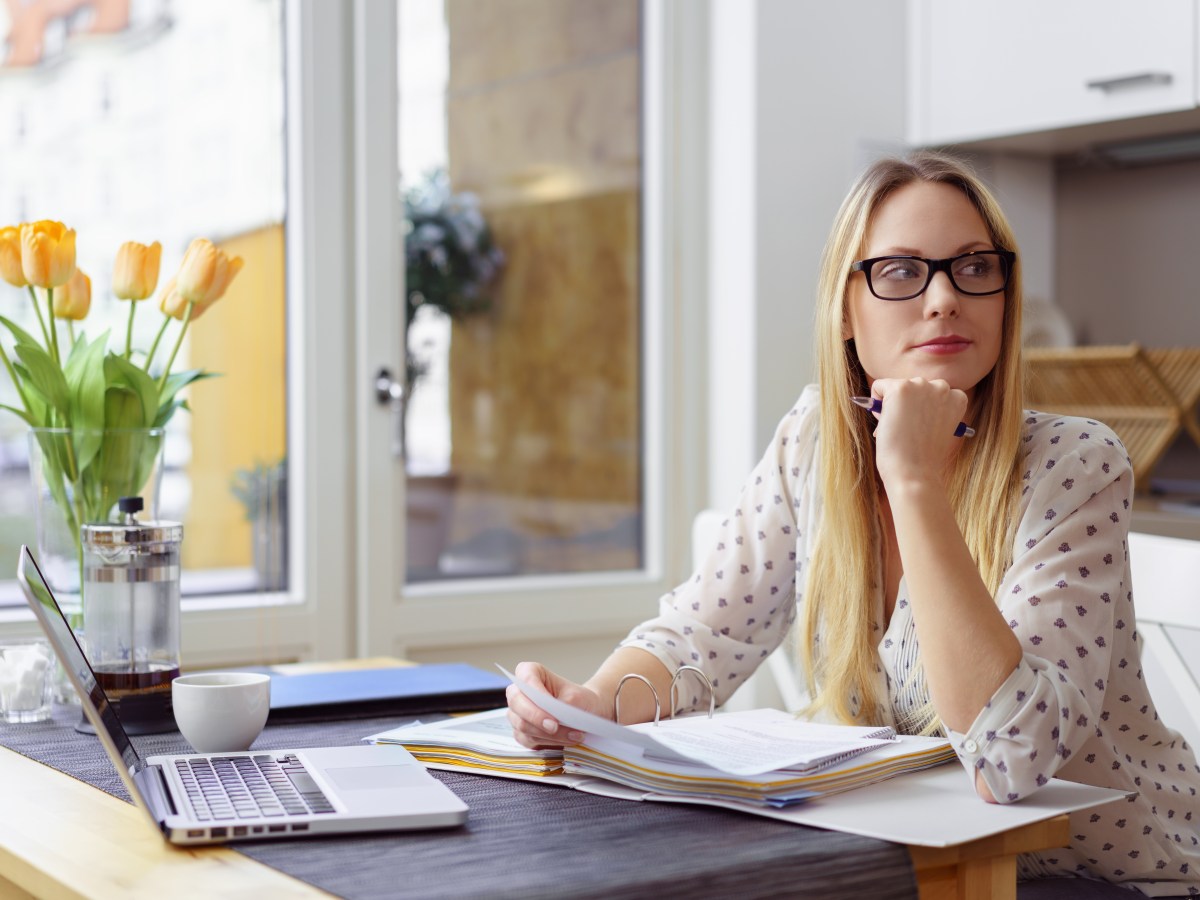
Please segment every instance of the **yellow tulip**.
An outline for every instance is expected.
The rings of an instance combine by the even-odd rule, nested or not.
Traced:
[[[0,227],[0,276],[6,281],[16,287],[25,287],[27,283],[23,272],[21,260],[21,250],[20,229],[15,226]]]
[[[89,312],[91,300],[91,279],[81,270],[77,269],[66,283],[55,290],[53,296],[53,313],[56,318],[79,321],[85,318]]]
[[[176,287],[177,277],[172,277],[164,286],[160,298],[160,308],[163,313],[178,320],[182,320],[186,310],[187,302],[178,291]]]
[[[197,237],[189,246],[176,279],[176,287],[184,301],[195,304],[191,317],[195,318],[224,295],[230,283],[243,266],[241,257],[230,257],[207,239]]]
[[[27,283],[44,288],[56,288],[66,283],[75,271],[75,231],[56,221],[42,220],[32,223],[25,223],[20,226],[23,274]]]
[[[113,282],[113,291],[116,298],[138,301],[146,299],[153,294],[158,282],[161,257],[161,244],[157,241],[149,246],[130,241],[125,243],[119,248],[114,265]]]

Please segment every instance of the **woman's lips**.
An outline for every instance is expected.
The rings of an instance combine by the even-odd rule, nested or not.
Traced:
[[[955,335],[944,337],[936,338],[916,346],[916,350],[935,355],[950,355],[965,351],[971,346],[971,341],[963,337]]]

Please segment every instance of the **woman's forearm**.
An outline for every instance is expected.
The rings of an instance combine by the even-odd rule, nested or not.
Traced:
[[[634,647],[624,647],[616,649],[584,685],[597,693],[607,706],[608,718],[615,718],[615,696],[618,685],[624,676],[631,673],[641,675],[651,683],[662,707],[661,712],[664,717],[668,715],[669,691],[672,674],[662,662],[652,654]],[[647,686],[636,679],[631,679],[621,690],[621,724],[652,721],[655,715],[655,700]]]
[[[1017,666],[1022,656],[1021,646],[990,595],[963,538],[941,485],[931,482],[914,482],[891,487],[888,494],[926,680],[933,704],[945,725],[956,731],[966,731],[995,692]]]

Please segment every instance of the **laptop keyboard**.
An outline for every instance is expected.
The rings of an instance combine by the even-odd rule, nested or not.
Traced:
[[[175,760],[176,771],[182,781],[196,818],[201,821],[211,821],[298,816],[336,812],[334,808],[295,754],[258,754],[251,756],[211,757]]]

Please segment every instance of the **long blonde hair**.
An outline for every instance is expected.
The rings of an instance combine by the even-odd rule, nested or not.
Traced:
[[[1013,232],[993,196],[965,163],[942,154],[922,151],[903,159],[889,158],[874,163],[863,173],[841,206],[824,251],[819,281],[815,340],[821,391],[819,441],[820,486],[824,500],[822,520],[808,568],[801,639],[802,660],[814,698],[812,710],[822,709],[847,722],[890,722],[892,712],[879,694],[878,657],[871,628],[875,599],[883,581],[878,530],[879,494],[869,419],[848,398],[871,393],[852,341],[843,339],[850,265],[864,254],[867,230],[878,207],[899,188],[914,182],[944,183],[959,188],[977,209],[996,248],[1017,251]],[[949,481],[949,497],[957,522],[987,588],[994,594],[1011,560],[1014,509],[1020,492],[1019,451],[1022,427],[1021,284],[1019,255],[1006,290],[1000,356],[993,370],[977,385],[970,415],[978,435],[960,447]],[[932,707],[925,709],[923,731],[930,732],[941,726]]]

